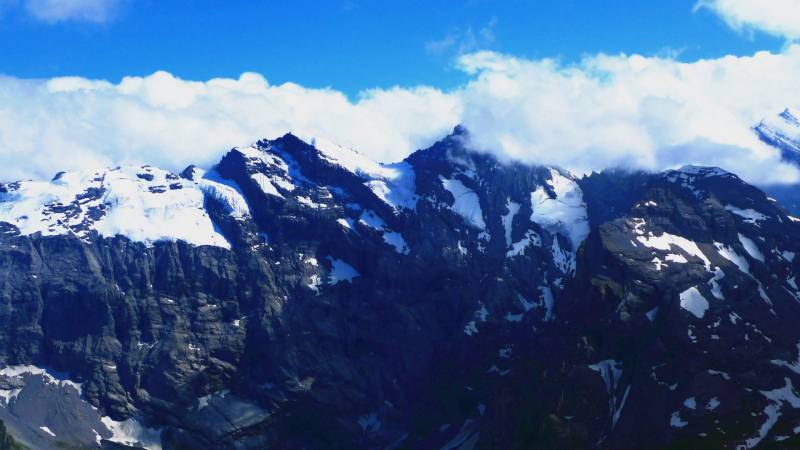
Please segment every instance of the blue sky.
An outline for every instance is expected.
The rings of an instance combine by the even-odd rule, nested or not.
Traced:
[[[290,132],[351,147],[378,161],[395,162],[443,137],[460,123],[470,129],[472,147],[526,163],[557,166],[580,173],[612,167],[663,170],[689,164],[724,167],[755,183],[800,182],[800,171],[781,162],[779,154],[758,140],[751,127],[787,108],[800,109],[800,0],[462,0],[436,1],[408,0],[252,1],[236,0],[0,0],[0,180],[52,177],[57,171],[94,169],[121,164],[151,164],[178,172],[191,163],[210,168],[228,148]]]
[[[310,87],[332,87],[352,96],[360,90],[376,87],[428,85],[446,89],[463,83],[467,76],[452,66],[456,54],[484,49],[535,59],[553,56],[569,63],[587,54],[606,53],[677,54],[678,60],[689,61],[726,55],[747,55],[759,50],[779,51],[784,40],[761,33],[743,33],[733,30],[709,10],[692,11],[696,0],[549,0],[466,0],[462,1],[382,0],[281,1],[143,0],[112,1],[103,17],[38,17],[30,12],[30,2],[43,8],[60,0],[0,0],[0,73],[21,78],[45,78],[68,75],[115,81],[126,75],[146,75],[162,69],[184,79],[203,80],[215,77],[235,77],[247,70],[262,74],[273,84],[291,81]],[[72,0],[89,4],[94,0]]]

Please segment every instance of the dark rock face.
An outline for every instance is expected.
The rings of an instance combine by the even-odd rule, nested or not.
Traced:
[[[464,148],[465,130],[458,129],[453,135],[395,165],[379,166],[343,149],[310,145],[290,135],[227,153],[215,171],[246,198],[248,214],[234,217],[224,196],[206,194],[204,208],[231,248],[164,241],[143,244],[122,236],[104,237],[92,228],[116,206],[104,203],[102,183],[87,194],[92,207],[105,208],[75,234],[25,234],[10,222],[0,232],[0,363],[5,366],[29,364],[68,374],[82,389],[67,409],[85,411],[86,420],[69,422],[65,413],[41,418],[31,413],[60,399],[33,393],[71,389],[26,375],[0,376],[0,395],[0,415],[13,435],[54,446],[58,438],[71,445],[123,448],[98,421],[134,419],[159,432],[165,449],[358,448],[724,448],[798,445],[800,332],[790,325],[800,319],[800,291],[797,284],[800,224],[760,191],[722,170],[690,167],[661,174],[606,172],[579,179],[554,169],[507,164]],[[147,186],[147,196],[187,190],[199,172],[190,167],[167,185]],[[82,202],[78,199],[53,213],[83,217]],[[143,184],[157,179],[144,167],[138,177]],[[4,185],[0,193],[16,192],[18,185]]]

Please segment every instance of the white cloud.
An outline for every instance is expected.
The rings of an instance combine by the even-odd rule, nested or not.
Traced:
[[[454,52],[457,56],[480,49],[489,48],[496,40],[494,29],[497,24],[497,20],[494,16],[483,26],[476,33],[471,26],[463,30],[458,28],[455,29],[441,39],[437,39],[426,42],[425,49],[428,53],[435,55],[440,55]]]
[[[777,152],[760,142],[750,129],[759,121],[784,109],[800,105],[800,92],[794,87],[800,74],[800,46],[788,46],[781,55],[761,52],[751,57],[732,57],[683,63],[667,58],[598,55],[587,57],[576,65],[564,66],[552,60],[528,60],[487,52],[464,55],[459,66],[475,78],[457,93],[462,102],[462,122],[474,133],[473,144],[481,148],[501,149],[503,155],[528,162],[558,165],[580,171],[616,166],[658,170],[689,163],[720,166],[739,174],[749,180],[759,182],[796,179],[797,171],[780,161]]]
[[[780,36],[793,40],[800,38],[800,1],[796,0],[699,0],[695,6],[695,10],[706,8],[720,16],[729,26],[738,31],[747,32],[757,29],[773,35]]]
[[[58,171],[130,163],[148,163],[179,171],[188,164],[213,165],[232,146],[246,144],[264,137],[276,137],[290,130],[309,135],[319,135],[367,152],[379,159],[395,159],[444,135],[458,122],[460,111],[457,99],[430,88],[376,90],[365,92],[357,102],[351,102],[340,92],[324,89],[308,89],[295,84],[271,85],[260,75],[245,72],[239,79],[214,79],[204,82],[184,81],[163,71],[146,77],[127,77],[117,84],[74,77],[45,80],[25,80],[0,76],[0,180],[10,180],[22,177],[48,178]]]
[[[23,0],[25,10],[29,15],[38,20],[49,23],[54,23],[66,21],[76,21],[98,23],[104,23],[110,20],[116,12],[122,0]]]
[[[264,137],[274,138],[290,130],[326,138],[354,148],[380,161],[395,161],[445,135],[457,123],[464,123],[472,132],[472,145],[502,156],[536,164],[558,165],[579,172],[619,166],[656,171],[689,163],[722,166],[753,182],[794,181],[798,171],[779,161],[778,153],[758,140],[750,128],[761,119],[800,104],[800,91],[795,88],[800,72],[800,46],[787,46],[781,54],[762,52],[749,57],[728,57],[685,63],[659,57],[594,55],[574,65],[562,65],[552,60],[530,60],[489,52],[470,53],[459,58],[459,68],[469,73],[472,81],[448,93],[426,87],[367,90],[354,102],[336,90],[305,88],[296,84],[270,85],[262,76],[248,72],[237,79],[214,79],[203,82],[181,80],[164,71],[145,77],[127,77],[117,84],[75,77],[33,81],[0,76],[0,180],[28,177],[45,178],[58,171],[127,163],[147,163],[178,171],[190,163],[209,167],[231,146],[245,144]]]

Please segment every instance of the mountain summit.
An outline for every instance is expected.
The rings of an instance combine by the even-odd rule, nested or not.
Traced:
[[[762,141],[780,150],[782,156],[785,160],[800,164],[800,122],[789,109],[785,109],[782,113],[773,118],[769,118],[762,120],[759,124],[754,127],[754,131]]]
[[[657,174],[608,171],[581,178],[555,168],[506,163],[465,147],[463,128],[396,164],[377,164],[357,152],[320,140],[289,135],[230,150],[211,171],[190,167],[178,175],[149,166],[113,168],[88,174],[64,173],[47,182],[24,181],[0,186],[0,362],[0,418],[11,436],[31,448],[116,448],[120,445],[170,449],[352,448],[421,449],[518,448],[578,449],[757,448],[799,445],[800,330],[788,325],[800,320],[800,221],[756,188],[722,169],[689,166]]]

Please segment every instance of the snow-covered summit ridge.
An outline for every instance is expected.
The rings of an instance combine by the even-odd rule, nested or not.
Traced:
[[[672,172],[677,172],[692,176],[701,177],[730,176],[735,176],[734,174],[718,167],[712,167],[692,165],[684,165],[678,169],[667,171],[668,174]]]
[[[781,151],[784,158],[796,161],[800,159],[800,121],[797,117],[791,110],[787,108],[781,113],[775,116],[766,118],[759,122],[753,129],[760,139],[767,144],[777,148]]]
[[[230,244],[215,223],[206,207],[209,200],[219,203],[235,221],[251,217],[249,201],[262,201],[257,197],[250,199],[242,189],[248,183],[261,189],[266,196],[277,202],[294,201],[302,207],[325,209],[348,206],[335,183],[317,179],[313,169],[304,174],[296,157],[303,157],[307,167],[331,168],[363,186],[397,215],[413,213],[422,198],[416,191],[418,174],[425,181],[424,170],[445,174],[434,178],[457,199],[452,208],[477,230],[482,232],[493,219],[479,199],[486,183],[479,175],[488,169],[481,164],[498,164],[489,157],[479,156],[464,146],[462,136],[466,131],[458,128],[444,142],[449,144],[419,151],[402,162],[386,164],[376,162],[365,155],[322,138],[289,135],[273,140],[261,140],[249,146],[237,147],[230,150],[243,165],[234,174],[223,171],[223,163],[208,171],[191,166],[179,175],[150,166],[125,166],[89,172],[60,173],[50,181],[24,181],[0,185],[0,221],[11,225],[24,235],[39,233],[46,235],[73,234],[83,239],[93,232],[105,237],[120,235],[149,245],[158,241],[184,241],[196,245],[208,245],[230,248]],[[530,220],[548,231],[568,237],[573,255],[588,233],[588,216],[577,178],[564,171],[549,168],[549,179],[529,192],[532,212]],[[717,168],[686,166],[681,169],[665,172],[666,176],[687,185],[700,178],[734,175]],[[505,224],[508,235],[512,227],[510,216]],[[468,189],[459,179],[474,181]]]
[[[287,143],[300,142],[302,146],[312,150],[315,159],[329,166],[337,167],[357,177],[372,193],[398,213],[404,210],[415,210],[418,199],[415,190],[415,174],[411,165],[405,161],[387,164],[376,162],[365,155],[322,138],[294,134],[289,133],[275,140],[261,140],[250,146],[233,148],[232,151],[240,153],[254,163],[252,167],[253,176],[266,194],[284,198],[298,186],[303,184],[313,186],[314,182],[307,179],[297,165],[295,159],[286,149]]]
[[[234,219],[244,219],[251,215],[248,201],[236,182],[219,174],[216,169],[206,170],[191,166],[178,175],[152,166],[123,166],[95,171],[60,173],[49,181],[21,181],[0,185],[0,221],[13,225],[23,236],[38,233],[45,235],[73,234],[83,239],[93,232],[105,237],[120,235],[149,245],[155,242],[183,240],[193,245],[208,245],[230,248],[230,244],[212,221],[205,203],[210,197],[220,203]],[[367,188],[396,212],[415,209],[418,198],[415,193],[415,175],[411,165],[406,162],[391,164],[378,163],[359,153],[323,139],[306,137],[304,142],[316,150],[316,158],[332,166],[337,166],[359,177]],[[300,196],[298,186],[315,184],[303,176],[290,156],[280,148],[280,140],[270,141],[264,140],[252,145],[231,149],[260,167],[249,175],[265,193],[283,199],[291,195]],[[325,190],[329,186],[317,186]]]
[[[686,165],[678,169],[662,172],[662,176],[673,183],[679,184],[693,192],[694,195],[700,198],[706,195],[702,187],[702,183],[698,184],[697,181],[721,177],[726,178],[739,179],[736,175],[720,168],[690,165]]]
[[[164,240],[172,241],[181,240],[197,245],[212,245],[227,248],[231,246],[216,228],[204,206],[205,196],[210,196],[222,203],[232,217],[240,219],[249,215],[248,205],[234,184],[223,179],[215,172],[192,168],[191,180],[164,170],[148,166],[126,166],[84,173],[72,172],[59,174],[50,181],[21,181],[0,186],[0,221],[12,224],[24,235],[39,233],[46,235],[72,234],[85,239],[92,231],[106,237],[120,235],[148,244]]]
[[[233,219],[244,219],[250,216],[248,200],[235,181],[221,175],[215,168],[207,171],[191,165],[179,175],[152,166],[122,166],[94,171],[58,173],[51,181],[21,181],[0,185],[0,221],[14,226],[22,234],[62,235],[72,234],[84,239],[94,232],[105,237],[121,236],[150,245],[158,241],[184,241],[196,245],[208,245],[230,248],[230,244],[214,223],[206,208],[206,202],[209,198],[219,202]],[[406,162],[391,164],[378,163],[355,151],[318,138],[306,138],[305,143],[315,149],[317,158],[332,166],[337,166],[359,177],[367,188],[396,212],[415,209],[418,198],[415,193],[415,176],[412,166]],[[301,195],[298,186],[315,184],[303,176],[292,157],[280,148],[279,140],[263,140],[252,145],[232,149],[258,168],[249,175],[265,193],[282,199],[294,195],[302,203],[313,203]],[[316,186],[324,190],[329,186]]]
[[[375,195],[398,211],[402,209],[415,210],[418,198],[415,192],[415,175],[412,167],[407,161],[387,164],[377,162],[355,150],[341,146],[323,138],[302,135],[297,137],[317,150],[321,158],[330,164],[341,167],[364,179],[364,183]]]

